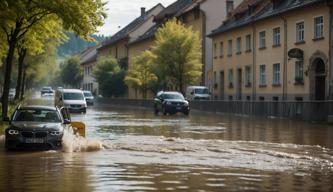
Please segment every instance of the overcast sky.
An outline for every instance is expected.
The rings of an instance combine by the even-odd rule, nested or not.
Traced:
[[[160,3],[165,7],[177,0],[105,0],[107,3],[106,7],[107,9],[107,18],[104,25],[97,30],[99,30],[98,34],[102,34],[106,36],[108,36],[112,35],[122,28],[128,24],[133,20],[140,15],[140,8],[145,6],[147,11],[148,10],[157,4]]]

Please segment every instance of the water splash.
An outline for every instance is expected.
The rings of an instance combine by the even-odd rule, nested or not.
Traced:
[[[71,153],[72,152],[86,152],[97,151],[105,148],[102,142],[94,139],[88,139],[79,135],[78,132],[76,135],[74,132],[72,128],[71,127],[64,129],[64,133],[62,141],[62,151],[65,152]]]

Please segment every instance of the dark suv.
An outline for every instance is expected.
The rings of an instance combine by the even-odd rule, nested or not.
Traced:
[[[68,113],[65,108],[59,109],[55,107],[41,106],[35,106],[31,105],[22,107],[21,106],[17,107],[14,113],[10,122],[10,126],[5,130],[5,147],[7,150],[24,149],[56,149],[62,147],[62,140],[63,134],[65,127],[70,124],[70,118]]]
[[[155,114],[157,114],[161,111],[164,115],[169,114],[174,114],[178,112],[182,112],[184,115],[188,115],[190,110],[189,106],[189,102],[185,100],[182,94],[178,92],[162,91],[156,95],[156,96],[154,100],[154,110]]]

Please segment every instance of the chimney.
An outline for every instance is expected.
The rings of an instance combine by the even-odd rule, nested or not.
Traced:
[[[142,17],[145,13],[145,7],[141,7],[141,15]]]

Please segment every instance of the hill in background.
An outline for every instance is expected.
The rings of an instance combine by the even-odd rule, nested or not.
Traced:
[[[83,40],[75,35],[74,33],[66,33],[66,34],[68,37],[68,41],[58,47],[58,57],[63,58],[69,55],[72,55],[77,54],[84,50],[86,48],[90,46],[96,45],[98,43],[106,39],[106,37],[102,35],[92,35],[91,37],[95,39],[97,41],[95,42],[90,42]]]

